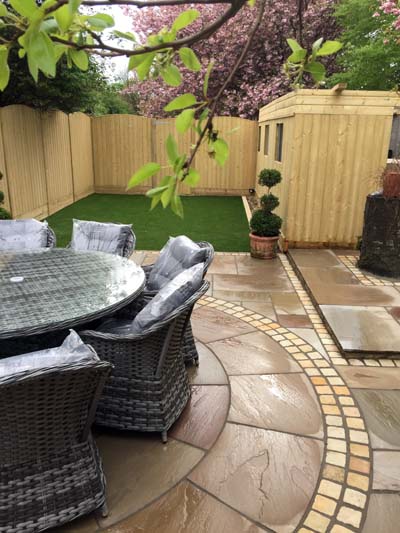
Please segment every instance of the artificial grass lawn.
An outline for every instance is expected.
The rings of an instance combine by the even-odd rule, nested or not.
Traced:
[[[57,238],[57,246],[62,247],[66,246],[71,239],[72,227],[72,218],[105,222],[132,223],[134,232],[137,238],[136,249],[143,250],[160,250],[170,236],[184,234],[196,241],[207,241],[212,243],[216,251],[244,252],[249,250],[248,224],[241,197],[182,197],[184,209],[184,220],[180,219],[168,208],[164,210],[160,205],[150,212],[150,200],[144,196],[104,194],[94,194],[71,205],[48,217],[48,223],[55,231]]]

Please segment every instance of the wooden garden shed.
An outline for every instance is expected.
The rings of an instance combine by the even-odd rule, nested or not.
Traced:
[[[257,174],[263,168],[276,168],[282,172],[283,181],[274,191],[280,198],[281,204],[276,212],[284,218],[282,231],[287,245],[291,247],[334,246],[355,247],[362,232],[363,214],[366,195],[380,187],[379,178],[386,165],[392,129],[393,117],[400,102],[400,97],[396,92],[339,90],[298,90],[281,97],[262,108],[259,113],[259,129],[257,163]],[[265,190],[257,184],[257,195],[265,194]]]

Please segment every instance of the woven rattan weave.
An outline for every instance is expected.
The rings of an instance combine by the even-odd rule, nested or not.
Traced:
[[[126,336],[103,333],[93,330],[80,332],[81,338],[95,349],[99,357],[112,363],[113,369],[110,379],[106,383],[96,414],[96,423],[100,425],[125,430],[132,430],[148,432],[161,432],[164,443],[167,438],[167,431],[180,415],[190,396],[190,388],[181,350],[183,334],[195,302],[208,290],[209,283],[204,281],[200,289],[181,306],[176,309],[164,320],[150,327],[145,333]],[[124,318],[133,318],[138,310],[138,300],[131,305],[131,312],[128,307],[121,311]]]
[[[10,252],[0,253],[0,352],[2,339],[31,335],[69,328],[112,313],[133,300],[143,289],[145,278],[144,271],[132,261],[113,255],[100,252],[80,252],[64,249],[47,249],[33,252]]]
[[[0,533],[34,533],[63,524],[101,507],[105,510],[105,482],[99,455],[90,430],[99,396],[110,371],[110,365],[104,361],[75,363],[52,369],[36,370],[0,379]]]

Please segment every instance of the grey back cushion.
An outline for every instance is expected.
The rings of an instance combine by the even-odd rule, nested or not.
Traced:
[[[191,267],[196,264],[203,262],[204,263],[207,257],[207,249],[201,247],[186,236],[180,236],[176,237],[170,237],[168,241],[161,251],[159,257],[155,263],[149,275],[146,288],[152,291],[159,290],[178,275],[182,271]]]
[[[114,254],[122,256],[125,245],[130,233],[132,225],[127,224],[102,223],[94,221],[86,221],[73,219],[73,224],[72,239],[70,245],[71,249],[79,251],[101,251],[107,253]]]
[[[47,247],[48,226],[47,222],[43,222],[33,219],[20,219],[16,220],[0,220],[0,250],[5,251],[35,250]]]
[[[84,343],[76,332],[72,330],[60,347],[53,348],[0,359],[0,378],[16,375],[26,371],[57,367],[67,363],[93,361],[98,361],[99,359],[93,349]]]
[[[154,298],[138,313],[133,321],[126,320],[112,319],[105,320],[98,328],[99,332],[110,333],[117,335],[126,335],[142,333],[153,325],[163,320],[173,311],[180,306],[198,290],[201,286],[203,277],[204,263],[200,263],[182,272],[160,290]]]

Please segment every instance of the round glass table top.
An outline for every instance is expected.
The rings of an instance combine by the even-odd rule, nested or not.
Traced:
[[[62,248],[27,252],[0,252],[0,339],[35,334],[75,326],[106,315],[121,308],[135,298],[143,289],[145,282],[145,275],[143,269],[130,260],[117,256],[100,252],[80,252]]]

